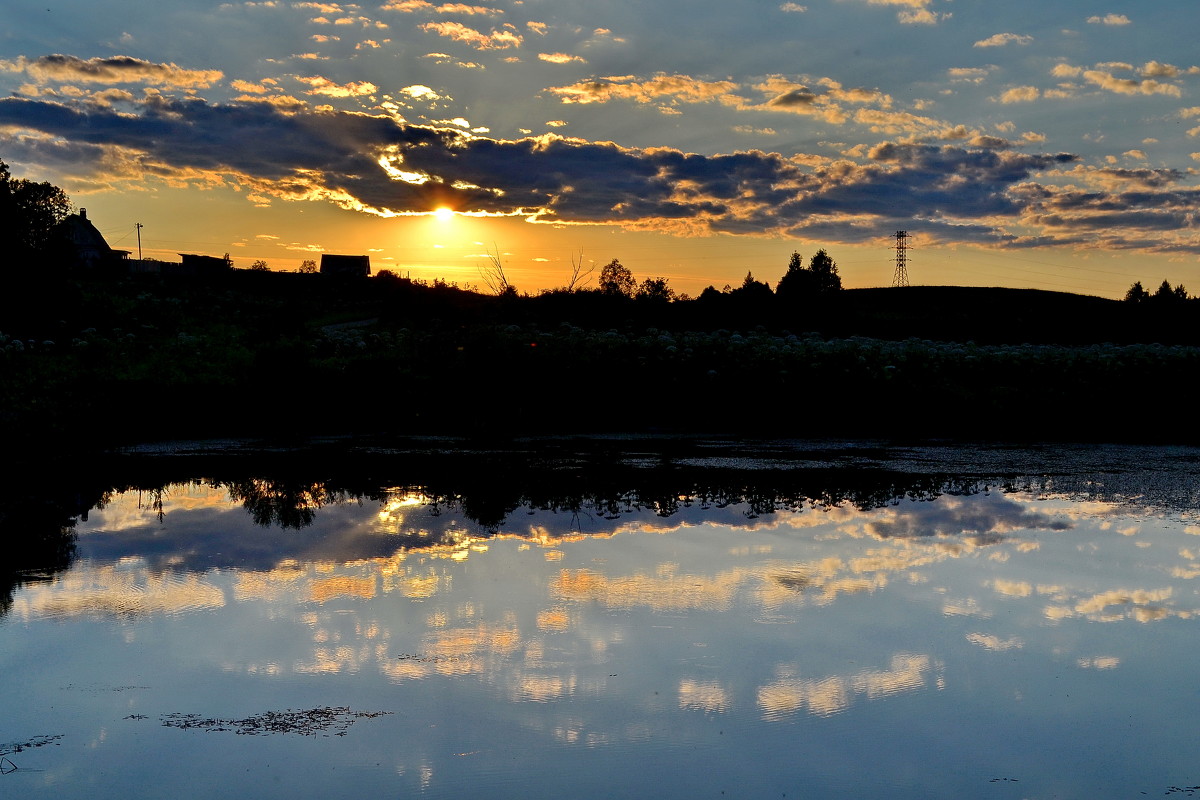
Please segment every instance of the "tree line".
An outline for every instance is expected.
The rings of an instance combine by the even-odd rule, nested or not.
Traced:
[[[797,252],[793,252],[786,271],[773,290],[768,283],[754,279],[752,272],[748,272],[740,286],[734,288],[728,284],[720,291],[712,284],[703,291],[698,299],[706,300],[725,295],[752,300],[763,299],[775,296],[787,300],[809,297],[840,291],[842,286],[836,263],[823,248],[811,257],[808,266],[804,266],[804,258]],[[625,297],[631,299],[666,302],[691,299],[688,295],[676,293],[669,285],[669,279],[662,277],[648,277],[638,284],[631,271],[615,258],[602,268],[598,283],[600,293],[612,297]]]
[[[1151,293],[1146,290],[1139,281],[1134,283],[1125,294],[1124,299],[1127,303],[1136,304],[1150,303],[1157,304],[1168,304],[1181,303],[1192,298],[1181,283],[1173,287],[1164,279],[1155,292]]]

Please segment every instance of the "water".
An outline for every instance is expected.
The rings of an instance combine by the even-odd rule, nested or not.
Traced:
[[[1122,798],[1200,793],[1199,685],[1200,533],[1193,451],[1146,448],[1062,452],[929,448],[747,459],[623,457],[614,472],[592,473],[576,459],[542,474],[574,474],[571,492],[487,471],[510,491],[488,494],[479,478],[398,483],[220,478],[115,483],[73,526],[75,550],[67,565],[16,585],[1,622],[0,797],[309,797]]]

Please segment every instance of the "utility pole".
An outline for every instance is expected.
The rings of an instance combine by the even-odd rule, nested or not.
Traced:
[[[135,223],[137,231],[138,247],[138,260],[141,261],[142,259],[142,252],[140,231],[143,226],[142,223],[138,222],[139,223]]]
[[[907,272],[907,247],[908,233],[904,230],[898,230],[895,234],[896,243],[895,270],[892,287],[905,287],[909,286],[909,282]]]

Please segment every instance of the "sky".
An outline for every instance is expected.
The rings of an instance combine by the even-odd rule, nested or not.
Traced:
[[[178,261],[178,253],[230,254],[239,268],[259,259],[282,271],[325,253],[370,254],[373,270],[484,287],[482,269],[498,257],[510,282],[527,293],[567,284],[575,265],[596,270],[616,257],[638,278],[668,277],[672,288],[695,295],[707,286],[739,285],[747,273],[775,285],[794,251],[807,258],[823,247],[835,260],[846,287],[890,286],[895,276],[895,232],[908,231],[907,270],[910,283],[1024,287],[1118,297],[1136,280],[1153,289],[1164,279],[1200,294],[1200,55],[1195,48],[1196,1],[807,0],[803,3],[588,0],[478,0],[481,4],[396,0],[355,3],[191,0],[6,0],[0,10],[0,156],[16,176],[51,181],[65,190],[118,249],[143,256]]]

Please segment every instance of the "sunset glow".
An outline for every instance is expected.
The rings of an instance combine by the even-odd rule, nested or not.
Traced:
[[[404,1],[366,5],[170,0],[139,16],[107,14],[81,0],[67,0],[49,14],[10,4],[0,11],[0,155],[16,176],[52,181],[85,207],[114,248],[131,249],[139,222],[146,256],[229,252],[239,268],[264,259],[274,269],[294,269],[313,253],[371,252],[372,266],[448,278],[474,267],[448,238],[437,262],[410,248],[423,220],[479,222],[476,234],[512,253],[506,265],[522,292],[560,285],[580,249],[599,265],[618,257],[639,278],[664,275],[679,292],[739,282],[748,271],[773,285],[792,253],[829,249],[848,288],[890,284],[895,230],[910,232],[912,283],[1030,287],[1119,297],[1132,282],[1199,285],[1200,70],[1187,24],[1196,11],[1188,0],[1166,0],[1118,14],[1083,1],[968,7],[945,0],[846,0],[705,8],[703,15],[676,1],[641,7],[568,1],[553,10],[510,0],[479,6]]]

